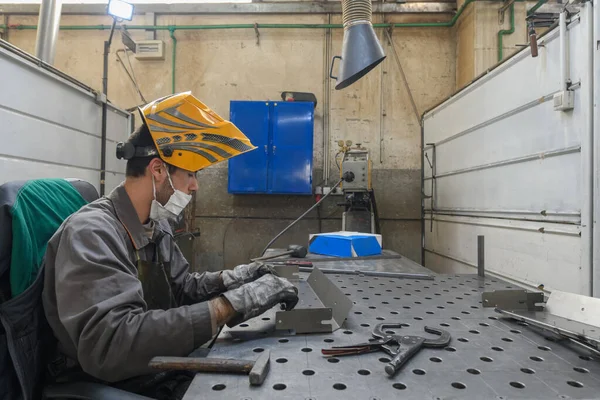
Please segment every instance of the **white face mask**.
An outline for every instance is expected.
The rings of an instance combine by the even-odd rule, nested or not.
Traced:
[[[154,198],[151,205],[150,215],[150,219],[157,221],[163,219],[167,219],[176,222],[178,217],[191,200],[192,196],[174,188],[167,166],[165,166],[169,182],[174,192],[170,197],[168,201],[164,206],[156,200],[156,191],[154,177],[152,177],[153,185]]]

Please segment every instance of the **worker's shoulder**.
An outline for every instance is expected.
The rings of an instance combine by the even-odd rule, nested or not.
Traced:
[[[80,234],[83,233],[89,234],[90,233],[101,234],[105,232],[110,235],[114,235],[116,233],[127,234],[118,218],[112,205],[107,198],[102,198],[86,205],[66,219],[60,229],[60,231]]]

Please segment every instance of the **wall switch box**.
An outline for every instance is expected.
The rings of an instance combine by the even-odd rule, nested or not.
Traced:
[[[566,111],[574,109],[574,91],[564,90],[555,94],[553,98],[554,108],[555,111]]]

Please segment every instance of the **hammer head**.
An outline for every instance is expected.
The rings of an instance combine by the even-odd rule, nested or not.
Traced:
[[[300,245],[296,245],[292,244],[293,245],[289,245],[287,250],[291,252],[290,256],[294,258],[305,258],[308,252],[306,247]]]
[[[262,385],[269,371],[270,367],[270,351],[266,351],[255,361],[254,365],[249,374],[249,379],[250,385]]]

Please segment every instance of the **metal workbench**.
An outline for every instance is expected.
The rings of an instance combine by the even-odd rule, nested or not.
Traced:
[[[277,332],[251,332],[235,339],[224,329],[208,357],[254,359],[264,350],[271,350],[271,370],[262,387],[249,387],[247,376],[198,373],[183,400],[208,399],[261,399],[280,398],[309,400],[360,399],[369,400],[401,398],[418,399],[507,399],[516,398],[539,399],[587,399],[600,398],[600,363],[588,354],[563,342],[554,340],[528,326],[503,319],[491,309],[481,308],[481,292],[517,287],[495,278],[479,278],[475,275],[437,275],[433,281],[406,280],[390,278],[370,278],[348,275],[327,275],[355,303],[342,329],[328,334],[309,334],[292,336]],[[320,348],[364,342],[370,338],[373,327],[380,322],[397,322],[407,324],[396,332],[428,336],[423,330],[424,325],[444,328],[452,334],[452,341],[447,349],[423,349],[391,379],[384,373],[384,365],[388,357],[384,352],[328,359],[320,354]],[[316,266],[332,268],[363,268],[396,272],[433,273],[404,258],[364,261],[339,261],[315,262]],[[266,314],[258,318],[272,318]]]

